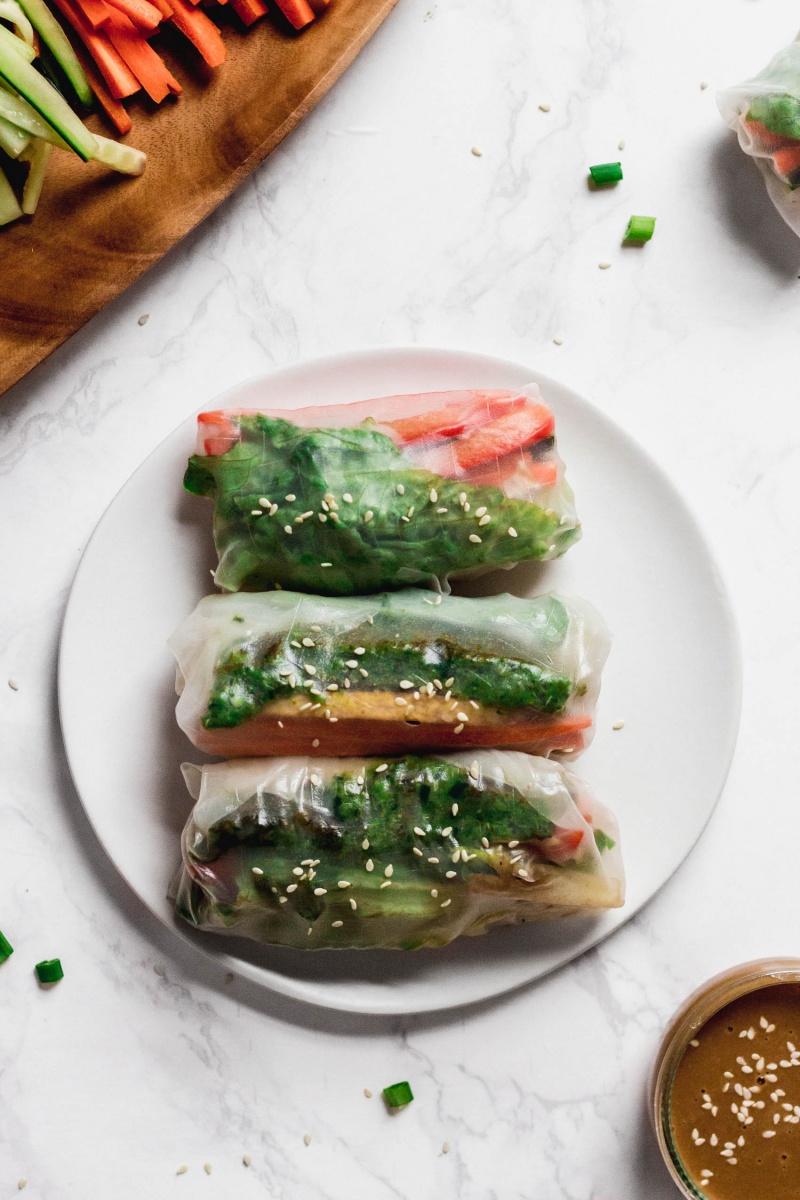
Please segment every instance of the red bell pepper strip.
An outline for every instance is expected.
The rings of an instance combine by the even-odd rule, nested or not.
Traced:
[[[548,407],[542,404],[528,403],[523,410],[511,413],[483,426],[473,434],[453,444],[453,452],[456,463],[462,470],[467,471],[551,436],[554,430],[554,418]]]

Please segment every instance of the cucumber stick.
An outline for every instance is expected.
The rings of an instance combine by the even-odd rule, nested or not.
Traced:
[[[0,33],[5,44],[27,63],[32,63],[36,56],[34,48],[21,38],[13,34],[8,30],[4,26],[0,25]]]
[[[97,142],[59,93],[43,78],[35,68],[21,59],[13,43],[24,44],[4,27],[0,27],[0,77],[26,100],[64,139],[85,162],[97,156]]]
[[[33,28],[17,0],[0,0],[0,17],[13,25],[19,37],[25,41],[28,46],[33,47],[34,39]]]
[[[23,214],[15,195],[4,173],[0,169],[0,225],[5,225],[19,218]]]
[[[43,139],[63,149],[71,149],[64,140],[22,97],[7,91],[0,84],[0,117],[11,124],[35,137]]]
[[[92,107],[94,99],[89,83],[66,35],[47,7],[43,0],[19,0],[20,5],[28,19],[39,34],[64,72],[82,104],[87,107]]]
[[[95,134],[95,140],[98,145],[98,152],[93,156],[95,160],[121,173],[136,176],[143,174],[147,161],[147,157],[145,153],[134,148],[112,140],[101,135]]]
[[[23,189],[22,210],[24,214],[31,215],[36,211],[41,193],[45,175],[52,150],[51,144],[40,139],[34,139],[29,149],[25,151],[24,156],[30,163],[30,169]]]
[[[30,134],[11,123],[4,118],[0,116],[0,148],[13,158],[18,158],[27,147],[31,140]]]

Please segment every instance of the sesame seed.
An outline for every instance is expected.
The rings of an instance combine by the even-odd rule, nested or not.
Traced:
[[[330,507],[326,500],[322,499],[321,506],[325,513],[330,513]]]
[[[292,869],[292,873],[296,876],[302,876],[304,873],[302,867],[296,867]]]
[[[557,336],[553,338],[553,343],[559,346],[564,345],[564,338],[561,336]]]
[[[303,1141],[306,1146],[310,1145],[312,1140],[312,1136],[308,1133],[303,1136]]]
[[[327,515],[323,512],[318,513],[318,519],[322,524],[326,523],[328,519]]]
[[[403,484],[398,484],[396,487],[397,492],[400,496],[405,494],[405,488]]]
[[[374,862],[369,858],[365,864],[365,870],[368,872],[372,872],[374,869]]]
[[[763,1138],[771,1138],[776,1136],[776,1132],[773,1128],[772,1130],[768,1129],[763,1132],[762,1135]]]
[[[476,760],[471,763],[468,773],[473,780],[477,779],[479,775],[479,768],[477,760]],[[461,714],[458,715],[461,717]]]
[[[383,881],[380,885],[380,890],[382,890],[391,886],[392,886],[392,881],[387,879]]]
[[[388,763],[383,763],[376,768],[376,774],[384,772],[388,769]]]
[[[436,503],[438,500],[438,494],[436,489],[432,488],[429,494],[429,498],[431,503]]]
[[[255,517],[259,517],[264,514],[263,513],[261,509],[254,509],[256,510],[251,510],[250,516],[251,515]]]
[[[517,532],[514,527],[509,527],[507,532],[509,536],[513,538],[517,538],[518,536]]]
[[[430,857],[426,860],[431,864],[438,865],[440,861],[438,857]]]
[[[462,505],[466,502],[467,498],[467,497],[466,493],[462,491],[459,495],[459,501]]]
[[[448,826],[443,828],[441,832],[442,837],[449,837],[452,832],[452,826]]]
[[[308,664],[303,664],[303,669],[311,676],[315,676],[317,672],[317,668],[315,666]]]
[[[370,848],[370,842],[366,837],[362,842],[362,849],[367,850]],[[359,781],[363,784],[363,778]]]
[[[286,889],[287,893],[292,893],[297,890],[298,884],[296,883],[290,883]]]
[[[483,846],[486,850],[490,848],[490,844],[487,838],[485,836],[481,838],[481,842]]]
[[[211,1162],[206,1162],[203,1169],[207,1175],[211,1175],[213,1168]]]
[[[444,908],[449,906],[452,902],[451,899],[448,899],[441,903],[440,907]]]
[[[371,1090],[368,1088],[364,1088],[364,1095],[367,1099],[372,1098],[373,1094]]]
[[[437,514],[444,514],[448,512],[450,510],[446,507],[440,507],[436,509]]]
[[[176,1175],[182,1175],[188,1172],[188,1165],[183,1164],[176,1170]]]
[[[302,639],[302,645],[306,647],[315,647],[315,642],[310,637],[306,637]]]
[[[413,688],[414,686],[413,682],[406,679],[400,681],[399,685],[401,689],[407,690]]]
[[[358,668],[359,672],[363,678],[368,678],[368,672],[365,668],[360,667]]]
[[[18,681],[14,678],[8,678],[8,685],[11,690],[18,691],[19,689],[19,685]],[[214,575],[213,570],[210,574]]]
[[[251,1163],[251,1156],[248,1154],[244,1154],[242,1160],[244,1167],[250,1167]]]
[[[451,860],[454,864],[459,862],[461,855],[460,848],[454,852],[451,857]]]
[[[519,845],[519,840],[515,839],[510,841],[509,840],[508,847],[512,849]]]
[[[350,881],[343,880],[339,880],[337,886],[341,889],[346,889],[352,887]]]
[[[264,873],[262,869],[258,867],[252,867],[252,873],[257,876],[263,876]]]
[[[332,562],[321,562],[320,565],[321,568],[328,568],[333,566]]]
[[[292,531],[292,526],[288,524],[284,526],[284,532],[288,534],[292,534],[293,530]]]
[[[308,937],[312,936],[313,932],[313,926],[309,926],[308,930],[307,931],[307,935]]]
[[[460,723],[454,727],[454,733],[459,734],[463,731],[464,727],[464,723]]]
[[[315,738],[312,742],[312,748],[318,748],[320,743],[319,739]]]
[[[412,851],[415,855],[419,857],[423,857],[423,851],[417,847],[412,847]]]
[[[445,1154],[449,1153],[451,1148],[449,1142],[444,1142],[442,1148],[442,1153]]]
[[[489,515],[482,516],[479,521],[479,526],[484,526],[490,522],[491,518]]]
[[[314,889],[314,896],[321,896],[327,894],[327,889],[322,887],[318,887]]]
[[[365,523],[369,522],[374,518],[374,513],[372,510],[368,510],[364,515],[364,519]]]
[[[430,893],[432,897],[437,898],[439,893],[438,894],[438,889],[433,889],[432,888]]]
[[[620,729],[624,728],[625,723],[624,719],[617,719],[612,725],[612,729],[615,731],[622,730]]]
[[[475,517],[481,517],[486,514],[488,510],[486,506],[482,506],[477,509],[476,508]]]
[[[314,514],[313,510],[308,510],[300,515],[299,520],[303,520],[311,518]]]
[[[457,873],[456,871],[452,870],[448,870],[445,874],[446,878],[450,879],[456,877]]]
[[[611,267],[611,263],[607,260],[603,260],[598,263],[598,267],[602,270],[606,270]]]
[[[284,904],[288,902],[287,897],[283,896],[279,897],[279,904]],[[296,885],[291,885],[294,886]]]
[[[471,699],[467,702],[475,709],[478,710],[480,709],[480,705],[475,701]]]
[[[458,815],[459,807],[457,803],[454,803],[451,808],[451,812],[453,816],[454,816]]]
[[[295,501],[297,497],[294,493],[290,493],[285,496],[285,500],[290,503]]]
[[[406,515],[402,515],[400,519],[404,522],[408,523],[411,519]]]
[[[358,906],[355,899],[351,897],[349,900],[350,905],[352,910],[356,911]]]
[[[411,505],[408,510],[407,515],[409,519],[414,515],[415,510],[415,506]]]
[[[318,786],[321,782],[321,778],[317,775],[312,773],[309,778],[312,786]]]
[[[393,866],[394,865],[390,864],[385,867],[384,874],[387,877],[391,877],[393,874]]]
[[[551,104],[548,102],[543,102],[538,105],[540,111],[547,113],[551,111]]]
[[[419,837],[424,837],[426,832],[416,825],[413,829],[413,832]]]
[[[460,711],[456,713],[458,720],[466,723],[469,719],[468,715]]]
[[[343,921],[341,920],[337,920],[333,922],[332,923],[331,927],[334,928],[339,928],[343,926]]]
[[[469,534],[469,541],[473,543],[481,543],[482,541],[481,537],[475,534]]]

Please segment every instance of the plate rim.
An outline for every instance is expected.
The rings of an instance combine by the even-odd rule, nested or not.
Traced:
[[[641,443],[597,404],[567,384],[518,360],[457,347],[398,343],[341,350],[317,357],[305,358],[245,377],[187,414],[145,455],[116,491],[98,519],[82,551],[71,582],[59,633],[56,676],[59,727],[70,776],[84,816],[109,862],[135,898],[170,932],[211,964],[248,980],[265,990],[324,1011],[336,1011],[376,1017],[453,1012],[513,994],[557,972],[619,931],[657,896],[685,862],[705,832],[721,798],[734,761],[741,720],[743,693],[743,660],[741,632],[725,575],[714,553],[702,519],[698,518],[663,467]],[[734,686],[722,775],[706,816],[688,848],[648,898],[611,928],[604,930],[601,917],[588,940],[581,940],[570,955],[531,978],[498,984],[479,995],[441,1004],[434,993],[432,1003],[397,1004],[389,992],[384,1003],[372,1001],[360,1004],[345,996],[319,997],[317,983],[294,979],[204,944],[192,929],[183,930],[176,921],[169,922],[124,872],[98,829],[80,788],[67,730],[65,649],[75,619],[76,587],[94,542],[115,505],[145,464],[195,415],[212,407],[224,407],[237,392],[279,376],[290,376],[312,368],[323,371],[341,365],[399,357],[410,359],[445,355],[493,368],[526,372],[544,389],[549,386],[566,393],[589,411],[642,460],[680,508],[705,550],[707,563],[716,583],[716,598],[723,618],[730,656],[729,665]]]

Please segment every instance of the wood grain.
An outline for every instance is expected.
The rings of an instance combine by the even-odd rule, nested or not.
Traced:
[[[220,8],[228,59],[216,73],[206,69],[190,45],[168,29],[153,42],[185,89],[180,97],[150,111],[132,105],[133,129],[125,140],[148,153],[148,166],[142,178],[127,179],[65,153],[55,152],[37,215],[0,230],[0,394],[56,348],[208,215],[311,109],[340,76],[396,4],[398,0],[336,0],[326,14],[298,36],[265,18],[245,33],[233,15]],[[97,115],[86,123],[110,135]]]

